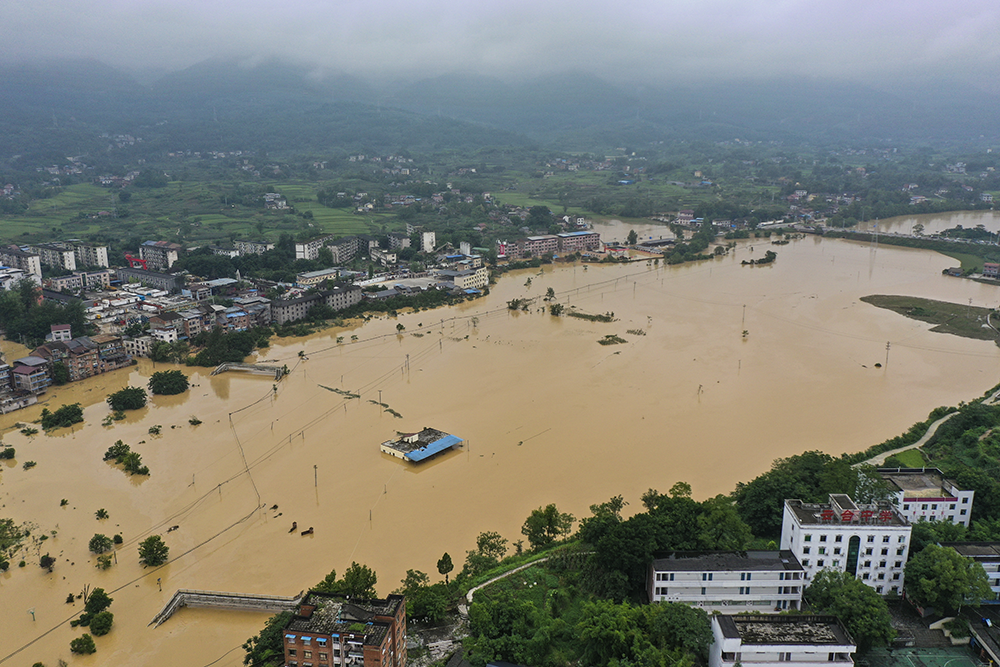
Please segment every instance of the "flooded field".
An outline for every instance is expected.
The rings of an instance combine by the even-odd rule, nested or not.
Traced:
[[[146,624],[178,588],[293,595],[356,560],[376,569],[380,594],[392,592],[409,567],[433,574],[437,559],[447,550],[459,568],[479,531],[496,530],[513,542],[530,510],[551,502],[580,518],[590,505],[621,493],[635,508],[643,491],[687,480],[698,498],[724,493],[768,468],[773,459],[816,448],[836,454],[858,450],[900,433],[935,407],[974,398],[1000,381],[1000,350],[995,344],[930,333],[929,326],[865,304],[858,297],[875,293],[912,295],[996,307],[1000,294],[993,286],[941,276],[954,260],[932,252],[809,237],[778,248],[774,265],[741,267],[742,259],[761,256],[771,245],[747,242],[723,259],[676,267],[646,264],[547,267],[504,275],[488,297],[456,307],[378,319],[356,329],[327,331],[305,339],[279,339],[259,356],[292,369],[274,390],[270,379],[184,368],[194,384],[186,395],[154,398],[150,406],[111,427],[103,427],[106,393],[125,384],[143,385],[154,368],[147,360],[129,370],[51,392],[47,404],[84,403],[86,424],[28,438],[12,428],[15,422],[36,419],[41,406],[1,417],[4,444],[17,448],[17,461],[0,463],[0,516],[35,523],[34,536],[49,535],[20,567],[0,576],[0,663],[18,665],[69,659],[69,641],[80,634],[66,623],[83,608],[63,602],[86,585],[103,586],[114,598],[115,627],[90,657],[73,657],[72,665],[241,665],[241,643],[259,629],[267,615],[184,609],[156,630]],[[379,442],[428,425],[464,437],[467,446],[416,468],[379,452]],[[100,459],[117,438],[130,444],[152,471],[149,478],[132,478]],[[100,572],[86,546],[94,532],[125,537],[113,568]],[[159,570],[142,570],[135,546],[150,534],[162,534],[170,549],[170,562]],[[590,313],[613,312],[616,321],[606,324],[540,313],[548,287],[560,303]],[[510,312],[505,305],[512,298],[536,299],[528,312]],[[52,575],[38,568],[38,553],[59,557]],[[603,347],[596,342],[613,333],[627,343]],[[402,416],[397,418],[370,402],[381,400]],[[313,535],[288,532],[293,521]],[[94,518],[101,507],[111,515],[106,521]],[[361,394],[352,400],[331,389]]]
[[[884,220],[878,222],[879,231],[903,234],[911,234],[916,224],[921,224],[925,227],[922,232],[925,235],[935,234],[960,225],[966,228],[973,228],[978,225],[982,225],[991,232],[1000,232],[1000,213],[993,211],[958,211],[958,212],[938,214],[925,214],[895,217]],[[858,231],[868,231],[874,227],[875,221],[869,221],[858,224]]]

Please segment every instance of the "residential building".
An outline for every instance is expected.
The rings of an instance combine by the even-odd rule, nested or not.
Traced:
[[[76,257],[76,262],[78,266],[94,266],[108,268],[109,266],[108,250],[107,246],[94,246],[79,244],[72,246]]]
[[[274,322],[279,325],[304,318],[311,307],[315,305],[324,304],[336,311],[341,310],[362,301],[362,289],[355,285],[337,285],[330,289],[289,300],[277,300],[272,302],[271,311]]]
[[[52,364],[62,362],[68,370],[70,381],[76,381],[123,367],[131,364],[131,359],[125,350],[121,336],[106,334],[89,337],[79,337],[64,341],[47,342],[33,351],[32,356],[44,359]]]
[[[437,271],[437,275],[454,284],[457,288],[465,290],[470,289],[476,289],[481,290],[486,288],[489,283],[489,271],[484,267],[460,271],[444,270]]]
[[[818,667],[822,664],[854,665],[852,654],[856,652],[857,645],[844,625],[835,616],[791,615],[747,616],[713,615],[711,619],[713,639],[709,652],[709,667],[733,667],[737,665],[769,667]]]
[[[71,325],[67,324],[60,324],[56,325],[50,325],[50,334],[47,340],[64,342],[72,339]]]
[[[411,246],[411,240],[408,235],[398,232],[393,232],[388,235],[389,247],[390,250],[398,251]]]
[[[132,359],[125,348],[123,338],[117,335],[109,334],[99,334],[90,337],[91,341],[97,345],[97,356],[98,360],[97,373],[102,373],[132,365]]]
[[[805,585],[805,571],[790,550],[778,551],[708,552],[675,552],[652,560],[647,575],[647,590],[650,602],[679,602],[703,608],[710,613],[714,610],[730,613],[747,612],[768,612],[801,608],[802,596]]]
[[[295,243],[295,259],[302,259],[313,260],[317,259],[319,250],[327,244],[327,242],[333,238],[331,235],[326,235],[315,238],[311,240],[299,243]]]
[[[986,572],[993,595],[990,599],[981,600],[985,604],[1000,604],[1000,542],[943,542],[939,546],[952,548],[961,555],[971,559],[981,565]]]
[[[436,233],[432,231],[425,231],[421,233],[421,251],[427,253],[433,253],[436,246]]]
[[[29,250],[37,254],[42,265],[65,270],[73,271],[77,270],[76,255],[72,248],[67,248],[63,244],[55,243],[42,243],[30,247]]]
[[[394,266],[398,260],[397,254],[395,251],[385,250],[378,247],[369,249],[369,254],[372,261],[378,262],[382,267]]]
[[[889,485],[893,491],[897,507],[910,523],[921,521],[946,521],[969,526],[974,495],[974,490],[962,490],[952,481],[944,478],[943,473],[935,468],[881,468],[877,472]]]
[[[995,279],[1000,277],[1000,263],[984,262],[983,267],[983,271],[982,275],[987,278],[991,278]]]
[[[247,314],[251,327],[269,326],[272,320],[271,303],[269,299],[258,296],[252,297],[241,297],[234,299],[234,303],[242,307]]]
[[[137,282],[173,293],[178,293],[184,288],[184,277],[180,275],[168,274],[134,268],[119,268],[117,271],[118,277],[124,287],[128,282]]]
[[[74,293],[80,292],[83,288],[83,279],[81,274],[74,273],[69,275],[52,277],[44,279],[43,283],[48,289],[61,292],[66,291]]]
[[[362,247],[362,243],[357,236],[349,236],[338,239],[327,244],[331,252],[334,264],[343,264],[348,262],[355,258]]]
[[[179,313],[171,311],[161,312],[149,317],[148,322],[150,327],[149,334],[156,340],[172,343],[177,341],[181,337],[186,335],[184,328],[184,319]]]
[[[806,585],[819,570],[832,569],[851,574],[882,594],[902,593],[904,578],[903,568],[907,560],[911,534],[911,524],[890,502],[859,506],[846,494],[831,494],[827,503],[806,503],[797,499],[785,500],[784,507],[780,549],[791,550],[806,572]]]
[[[229,257],[230,258],[238,257],[240,255],[239,250],[234,247],[230,248],[216,245],[208,245],[213,255]]]
[[[577,231],[557,234],[559,246],[559,251],[565,254],[569,254],[591,250],[601,250],[601,244],[600,233],[589,231]]]
[[[325,281],[335,281],[339,278],[340,272],[340,267],[335,267],[300,273],[296,277],[296,284],[304,287],[308,287],[321,284]]]
[[[7,290],[12,289],[21,279],[26,278],[37,284],[41,283],[40,276],[19,268],[0,266],[0,289]]]
[[[549,253],[556,253],[559,249],[559,237],[555,235],[541,235],[528,237],[518,242],[519,256],[537,257]]]
[[[51,365],[46,359],[35,356],[27,356],[14,361],[11,370],[14,392],[37,395],[43,393],[51,383],[50,369]]]
[[[26,252],[15,246],[0,247],[0,266],[20,269],[41,278],[42,274],[40,256],[34,253]]]
[[[244,255],[255,254],[260,255],[270,250],[273,250],[275,246],[274,243],[238,239],[233,241],[235,249],[239,251],[240,255]]]
[[[406,649],[407,637],[405,606],[405,598],[400,595],[390,595],[385,599],[351,599],[310,591],[286,625],[283,633],[284,663],[285,667],[330,667],[334,665],[358,665],[364,667],[405,667],[407,655]]]
[[[154,271],[171,268],[178,259],[180,254],[183,250],[183,246],[178,244],[165,241],[146,241],[140,245],[139,249],[140,257],[147,261],[147,267]]]
[[[133,357],[149,357],[152,346],[157,340],[148,335],[123,340],[123,346],[127,354]]]

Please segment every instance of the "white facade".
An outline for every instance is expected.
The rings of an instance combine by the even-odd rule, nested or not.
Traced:
[[[750,612],[764,613],[801,608],[806,573],[790,551],[749,551],[745,552],[702,552],[692,553],[678,552],[652,561],[647,577],[647,590],[650,602],[677,602],[703,608],[708,612],[721,611],[729,613]]]
[[[804,503],[800,500],[785,500],[780,548],[790,550],[806,572],[806,585],[820,570],[831,569],[852,574],[881,594],[902,593],[904,580],[903,570],[907,560],[911,534],[911,524],[893,506],[886,504],[875,506],[858,506],[845,494],[831,494],[829,503],[815,504]]]
[[[300,259],[313,260],[317,259],[319,250],[332,238],[329,234],[309,241],[295,244],[296,259]]]
[[[974,491],[961,490],[951,481],[944,478],[940,470],[932,468],[882,468],[877,471],[895,491],[895,502],[902,515],[913,524],[919,521],[944,521],[961,524],[969,528],[974,497]]]
[[[73,249],[75,254],[77,263],[82,266],[97,266],[106,268],[110,267],[107,246],[99,246],[77,245]]]
[[[429,232],[422,232],[421,241],[421,251],[427,253],[433,253],[436,246],[436,236],[435,232],[431,231]]]
[[[822,664],[854,665],[851,655],[858,648],[846,629],[835,616],[745,616],[713,615],[711,619],[713,639],[709,652],[709,667],[733,667],[737,664],[756,667],[817,667]]]

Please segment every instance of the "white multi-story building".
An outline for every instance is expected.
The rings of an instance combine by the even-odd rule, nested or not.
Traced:
[[[69,248],[57,243],[44,243],[29,247],[29,251],[38,254],[42,265],[72,271],[77,270],[76,256],[72,248]]]
[[[911,534],[911,524],[891,503],[858,506],[846,494],[831,494],[827,503],[805,503],[800,500],[785,500],[780,548],[791,550],[806,572],[806,585],[819,570],[832,569],[852,574],[882,594],[903,593],[903,570],[907,559]]]
[[[247,240],[236,239],[233,243],[235,248],[238,250],[241,256],[252,254],[260,255],[267,251],[275,249],[274,243],[268,242],[262,242]]]
[[[831,664],[849,666],[854,664],[851,656],[857,649],[857,645],[841,622],[834,616],[787,615],[747,616],[713,615],[711,619],[713,639],[709,652],[709,667],[733,667],[737,665],[752,667],[815,667]]]
[[[904,516],[912,523],[920,521],[945,521],[969,526],[974,495],[974,491],[961,489],[952,481],[944,478],[943,473],[935,468],[882,468],[877,471],[894,491],[896,505]]]
[[[436,233],[432,231],[422,232],[421,241],[421,251],[427,253],[433,253],[436,246]]]
[[[704,608],[708,611],[743,612],[768,612],[801,608],[805,572],[791,551],[706,552],[677,552],[652,560],[647,575],[647,589],[650,602],[677,602]]]
[[[4,247],[0,247],[0,266],[20,269],[28,273],[34,274],[40,279],[42,275],[40,258],[37,254],[26,252],[15,246],[8,246]]]
[[[950,547],[963,556],[971,559],[981,565],[986,572],[993,595],[991,599],[981,601],[985,603],[994,603],[1000,599],[1000,542],[965,542],[963,543],[941,543],[941,547]]]
[[[139,249],[140,257],[146,260],[149,269],[155,271],[170,269],[179,258],[180,254],[183,250],[183,246],[178,244],[165,241],[146,241],[140,245]]]
[[[333,237],[330,235],[325,235],[311,240],[299,243],[295,243],[295,258],[300,259],[313,260],[317,259],[319,250],[327,244]]]
[[[109,262],[107,246],[74,245],[73,249],[76,257],[77,264],[81,266],[95,266],[107,268],[110,266]]]

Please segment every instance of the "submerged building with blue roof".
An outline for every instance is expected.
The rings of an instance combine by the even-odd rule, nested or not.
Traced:
[[[463,439],[433,428],[425,428],[417,433],[401,434],[399,438],[383,442],[380,447],[382,452],[398,458],[417,463],[421,462],[461,444]]]

